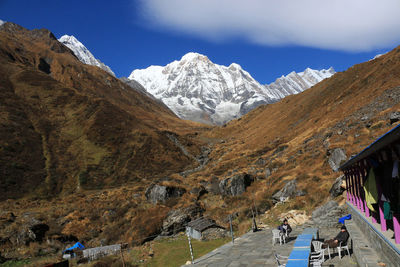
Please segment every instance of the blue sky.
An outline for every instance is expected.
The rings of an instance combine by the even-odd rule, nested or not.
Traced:
[[[281,76],[293,71],[302,71],[307,67],[318,69],[334,67],[336,71],[343,71],[355,64],[369,60],[377,54],[388,51],[400,44],[400,31],[393,29],[399,29],[399,15],[392,16],[390,12],[398,10],[398,1],[384,0],[386,7],[376,8],[373,0],[363,0],[364,11],[355,5],[354,10],[347,4],[348,13],[344,12],[339,5],[343,0],[331,1],[339,4],[325,8],[317,7],[315,0],[302,0],[302,6],[294,6],[286,0],[275,2],[271,0],[251,0],[247,1],[231,0],[212,1],[208,0],[123,0],[107,1],[95,0],[79,1],[43,0],[39,1],[23,0],[0,0],[0,19],[17,23],[29,29],[38,28],[46,28],[52,31],[58,38],[65,34],[73,35],[79,40],[98,58],[110,67],[118,77],[129,75],[132,70],[153,65],[163,65],[180,58],[188,52],[196,52],[206,55],[215,63],[226,65],[234,62],[239,64],[261,83],[269,83]],[[306,8],[299,11],[306,1]]]

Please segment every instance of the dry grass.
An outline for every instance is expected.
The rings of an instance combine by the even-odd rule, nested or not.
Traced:
[[[159,232],[162,221],[169,210],[195,203],[206,209],[205,215],[217,220],[222,226],[227,226],[227,216],[235,213],[234,227],[242,234],[250,228],[251,206],[256,205],[258,210],[271,209],[271,196],[288,181],[297,179],[299,189],[306,191],[306,196],[295,198],[277,208],[272,208],[266,220],[273,225],[280,212],[301,208],[309,213],[317,206],[327,200],[330,186],[339,173],[334,173],[327,162],[329,152],[336,147],[345,148],[348,156],[355,154],[393,126],[388,124],[387,116],[391,112],[400,109],[400,104],[393,100],[400,84],[400,52],[399,48],[375,60],[357,65],[322,82],[301,94],[290,96],[277,103],[257,108],[240,119],[232,121],[221,127],[213,127],[180,120],[162,105],[127,86],[98,68],[82,64],[67,51],[57,53],[50,48],[61,49],[58,42],[46,36],[34,39],[26,29],[11,34],[1,31],[0,38],[0,173],[7,178],[0,181],[0,198],[10,200],[0,202],[0,210],[14,212],[17,217],[15,222],[0,225],[0,235],[6,237],[16,233],[23,224],[22,219],[25,212],[35,213],[50,225],[49,238],[58,234],[73,235],[89,247],[99,246],[104,241],[108,244],[124,242],[140,245],[147,237]],[[228,197],[209,193],[199,198],[189,193],[191,189],[216,177],[219,181],[236,173],[250,173],[256,180],[242,196]],[[188,191],[184,196],[161,205],[148,204],[143,193],[151,183],[166,176],[173,177],[178,181],[165,183],[183,187]],[[167,137],[167,133],[176,135],[178,140],[194,156],[200,155],[202,146],[211,146],[210,161],[203,169],[183,177],[181,171],[195,168],[199,164],[188,157]],[[38,70],[36,64],[42,56],[51,58],[51,76]],[[24,257],[38,254],[42,244],[23,247]],[[364,122],[360,119],[369,110],[373,111],[368,120]],[[12,248],[6,252],[17,257],[19,252]],[[265,168],[271,170],[271,175],[265,179]],[[60,247],[68,245],[59,243]]]

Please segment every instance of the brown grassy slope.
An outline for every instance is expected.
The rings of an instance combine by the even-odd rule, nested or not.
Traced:
[[[0,199],[19,197],[32,192],[45,196],[50,193],[71,192],[80,187],[89,188],[100,188],[178,172],[197,164],[193,159],[187,156],[167,137],[166,133],[171,132],[177,135],[183,144],[188,144],[188,150],[195,155],[200,153],[200,144],[192,142],[187,136],[203,129],[202,125],[178,119],[171,111],[157,101],[131,88],[99,68],[83,64],[47,30],[27,30],[15,24],[7,23],[0,28],[0,97],[2,104],[0,118],[0,157],[1,165]]]
[[[262,203],[268,202],[269,197],[284,185],[287,180],[297,179],[299,188],[307,192],[306,196],[297,198],[288,208],[302,208],[311,209],[329,196],[328,191],[333,181],[339,174],[333,172],[327,162],[330,151],[337,147],[345,148],[347,156],[355,154],[393,126],[388,123],[388,113],[400,109],[400,48],[398,47],[386,55],[372,61],[356,65],[323,81],[312,88],[300,94],[287,97],[278,103],[260,107],[237,120],[232,121],[222,127],[215,128],[205,135],[226,140],[216,146],[211,156],[216,164],[203,173],[203,178],[217,175],[219,179],[227,176],[232,169],[256,174],[261,180],[256,181],[247,191],[242,200],[238,199],[226,201],[225,207],[220,209],[220,204],[209,204],[209,208],[214,209],[214,213],[224,215],[232,211],[243,209],[243,206],[249,207],[253,198]],[[272,176],[264,180],[265,167],[272,171]],[[367,115],[366,119],[360,120]]]

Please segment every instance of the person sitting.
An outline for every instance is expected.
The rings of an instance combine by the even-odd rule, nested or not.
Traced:
[[[326,248],[329,246],[330,248],[334,248],[338,247],[341,242],[343,246],[344,245],[346,244],[349,237],[349,233],[347,231],[346,227],[343,225],[341,228],[341,230],[335,238],[325,241],[323,245],[322,244],[322,248]]]
[[[287,238],[289,235],[289,234],[292,230],[291,226],[288,223],[287,219],[284,219],[283,223],[279,226],[278,225],[278,230],[280,230],[282,234],[286,236]]]

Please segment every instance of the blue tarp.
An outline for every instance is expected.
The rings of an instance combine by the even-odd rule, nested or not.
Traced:
[[[86,248],[79,242],[76,243],[71,247],[64,250],[63,253],[66,251],[71,250],[71,251],[75,249],[76,248],[80,248],[78,249],[82,250]]]
[[[350,220],[351,218],[351,214],[347,214],[349,215],[342,217],[339,219],[339,223],[340,223],[344,224],[345,222],[345,220]]]

